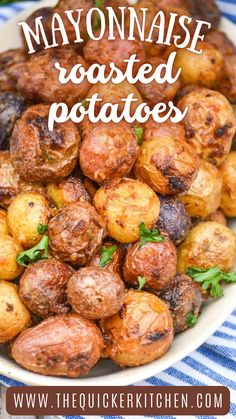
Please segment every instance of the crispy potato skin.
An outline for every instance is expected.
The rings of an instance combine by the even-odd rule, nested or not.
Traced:
[[[78,201],[81,202],[90,202],[91,199],[89,194],[85,188],[81,179],[77,176],[71,176],[47,185],[47,194],[53,201],[56,204],[57,208],[61,208],[65,206],[69,205]]]
[[[223,164],[219,166],[219,170],[222,176],[223,184],[221,196],[221,207],[224,213],[228,217],[236,217],[236,151],[232,151],[227,157]]]
[[[19,188],[18,189],[19,181],[19,175],[14,168],[11,162],[9,152],[7,151],[0,151],[0,207],[4,208],[8,207],[10,203],[12,198],[18,194]]]
[[[200,158],[218,166],[220,164],[224,161],[230,150],[232,139],[235,133],[236,126],[235,117],[232,108],[226,98],[218,92],[207,89],[199,88],[189,93],[178,102],[178,106],[182,111],[188,106],[188,111],[186,116],[183,121],[184,123],[186,134],[186,141],[193,146],[196,152]]]
[[[219,90],[230,102],[234,103],[236,100],[236,54],[235,54],[231,56],[226,56],[224,60],[224,67],[223,76],[221,80],[219,82],[217,86],[217,90]]]
[[[0,238],[0,280],[4,280],[9,281],[16,279],[23,271],[23,267],[17,264],[16,259],[17,257],[23,250],[22,246],[15,239],[8,235],[2,235]]]
[[[195,84],[206,87],[211,88],[217,85],[217,82],[220,80],[224,64],[223,56],[212,44],[205,42],[201,42],[197,47],[198,51],[202,50],[202,54],[197,54],[187,50],[188,49],[179,49],[176,57],[175,62],[176,68],[182,68],[180,79],[183,85],[188,85]]]
[[[204,269],[212,268],[217,266],[222,269],[222,271],[227,272],[232,269],[235,261],[236,253],[236,242],[235,233],[227,227],[218,223],[211,221],[207,221],[199,224],[191,230],[185,241],[180,246],[178,250],[178,258],[177,271],[180,273],[185,273],[189,267],[198,268],[200,267]]]
[[[108,232],[111,237],[121,243],[128,243],[136,241],[139,239],[139,227],[142,222],[144,222],[146,227],[149,228],[153,227],[159,216],[160,204],[159,200],[155,193],[145,184],[137,180],[131,179],[120,179],[109,182],[98,190],[94,197],[94,205],[100,215],[106,222]]]
[[[7,223],[7,212],[3,210],[0,209],[0,236],[3,235],[8,235],[9,233],[9,231]]]
[[[139,148],[137,142],[137,138],[131,125],[123,121],[118,124],[112,122],[108,123],[99,122],[94,125],[87,120],[82,123],[82,144],[80,150],[80,166],[84,174],[90,179],[99,183],[123,177],[129,174],[134,164],[138,154]]]
[[[25,180],[44,183],[68,176],[74,169],[78,160],[80,137],[77,127],[71,121],[61,124],[55,124],[54,131],[49,131],[48,126],[48,116],[50,107],[47,105],[34,105],[27,109],[21,117],[16,123],[10,143],[10,152],[12,163],[19,174]]]
[[[192,184],[189,190],[183,194],[179,195],[178,197],[184,204],[188,212],[191,217],[199,217],[203,219],[207,217],[218,209],[220,205],[220,201],[222,185],[222,177],[219,171],[215,166],[208,162],[201,161],[199,170],[196,178]]]
[[[197,174],[199,164],[198,159],[193,148],[183,140],[168,136],[170,137],[155,137],[149,141],[145,141],[140,148],[140,151],[134,167],[134,171],[136,178],[146,183],[155,191],[163,195],[170,195],[185,191],[189,189]]]
[[[12,133],[15,123],[25,109],[26,105],[24,100],[20,97],[22,96],[16,94],[3,92],[4,93],[0,93],[0,128],[1,126],[0,135],[0,150],[4,150],[9,149],[9,139]]]
[[[172,240],[176,245],[183,241],[189,231],[191,224],[191,220],[185,207],[183,203],[176,199],[169,197],[160,197],[160,202],[161,204],[159,217],[157,227],[161,232],[166,232]]]
[[[185,330],[189,327],[187,323],[187,317],[189,313],[193,314],[194,316],[198,317],[200,313],[202,301],[202,296],[201,287],[193,280],[187,275],[176,275],[167,288],[158,294],[159,298],[163,300],[167,305],[170,310],[173,320],[174,328],[174,332],[177,333],[181,332]]]
[[[36,10],[32,13],[30,14],[26,20],[26,22],[29,26],[35,33],[36,30],[35,19],[39,17],[42,17],[42,22],[46,36],[49,42],[52,43],[51,34],[49,28],[49,20],[52,13],[53,9],[52,7],[43,7]],[[36,40],[31,39],[33,47],[35,50],[37,52],[44,49],[45,45],[43,41],[43,38],[40,34],[40,42],[39,44],[34,41]],[[25,50],[28,52],[28,46],[24,35],[22,30],[21,36],[22,34],[22,39]]]
[[[123,305],[125,293],[125,287],[123,282],[118,275],[113,272],[99,268],[93,267],[84,267],[72,275],[68,282],[67,289],[67,294],[68,300],[73,310],[85,318],[95,320],[105,318],[111,316],[119,311]]]
[[[17,363],[26,369],[40,374],[54,376],[64,376],[73,378],[86,375],[92,367],[96,364],[100,357],[103,346],[102,334],[96,325],[92,322],[81,317],[77,314],[67,314],[53,317],[46,319],[36,326],[25,331],[19,335],[12,345],[12,356]]]
[[[26,192],[18,195],[11,203],[8,209],[7,219],[10,233],[25,249],[30,248],[34,246],[41,240],[42,236],[38,232],[38,225],[40,224],[47,225],[49,220],[50,212],[49,203],[47,199],[42,195],[36,192]]]
[[[4,281],[0,281],[0,344],[7,342],[11,340],[17,335],[25,328],[29,325],[31,317],[29,312],[22,302],[18,294],[18,287],[14,284]]]
[[[122,270],[125,256],[126,252],[125,247],[121,245],[117,242],[109,240],[108,240],[103,243],[103,247],[108,248],[112,246],[116,246],[117,248],[113,254],[112,257],[111,261],[107,263],[106,267],[101,267],[99,266],[101,259],[101,251],[94,256],[89,263],[89,266],[94,267],[99,267],[101,268],[99,269],[104,269],[117,274],[122,277]]]
[[[110,358],[118,365],[122,367],[131,366],[129,367],[144,365],[153,361],[163,356],[169,348],[173,339],[173,327],[171,315],[166,305],[157,296],[141,291],[129,290],[125,297],[124,305],[120,312],[107,319],[101,320],[100,324],[105,337],[106,344],[105,351],[105,355]]]
[[[65,84],[60,83],[58,78],[59,72],[54,66],[54,62],[59,62],[61,66],[65,68],[69,71],[77,64],[81,64],[85,69],[89,68],[87,62],[71,48],[63,49],[54,48],[45,50],[32,55],[28,61],[23,65],[21,70],[19,73],[17,83],[17,88],[20,93],[27,98],[37,102],[42,102],[50,104],[56,102],[58,103],[63,102],[70,106],[84,99],[90,87],[90,85],[86,78],[81,84],[75,84],[71,81]],[[44,77],[46,73],[48,77]]]
[[[92,257],[96,254],[100,247],[105,234],[105,230],[103,220],[89,203],[83,202],[77,202],[61,209],[58,214],[50,220],[48,228],[49,239],[50,247],[54,257],[64,262],[68,262],[80,266],[84,265],[90,261]]]
[[[185,131],[183,125],[180,123],[174,123],[169,120],[166,121],[162,123],[156,123],[151,117],[143,126],[143,136],[142,140],[143,142],[155,139],[155,138],[170,137],[179,138],[183,140],[185,139]]]
[[[16,90],[16,83],[14,79],[12,78],[11,71],[14,67],[26,61],[26,57],[23,50],[19,49],[15,49],[13,50],[9,50],[0,54],[0,91],[3,92],[15,92]]]
[[[176,273],[177,261],[177,254],[175,246],[169,238],[165,237],[163,242],[159,243],[148,243],[142,246],[141,247],[139,242],[131,246],[128,251],[125,260],[123,272],[124,278],[127,283],[133,286],[138,286],[138,276],[145,277],[146,279],[145,288],[153,292],[157,292],[167,287]]]
[[[70,309],[66,295],[66,288],[68,280],[73,273],[73,269],[67,265],[55,259],[49,259],[47,260],[41,260],[30,265],[25,271],[20,280],[20,296],[25,305],[27,306],[30,311],[42,318],[46,318],[52,315],[67,313]]]
[[[225,33],[217,29],[216,30],[212,30],[205,35],[205,41],[212,44],[215,48],[219,50],[224,57],[232,55],[236,53],[236,48],[232,41],[229,39]]]
[[[220,209],[218,209],[218,210],[212,213],[207,217],[207,221],[214,221],[226,226],[227,226],[227,221],[225,216],[222,210]]]

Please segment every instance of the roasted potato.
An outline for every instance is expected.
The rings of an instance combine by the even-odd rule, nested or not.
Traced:
[[[74,272],[72,268],[65,264],[55,259],[52,258],[47,260],[40,260],[33,264],[27,267],[20,280],[20,287],[19,291],[21,299],[31,312],[42,318],[48,317],[52,315],[67,313],[70,309],[69,305],[67,301],[66,290],[67,283],[70,277]]]
[[[185,273],[189,267],[206,269],[215,267],[219,267],[224,272],[230,271],[233,267],[236,256],[236,240],[235,233],[227,227],[216,222],[208,221],[199,224],[191,230],[185,241],[180,246],[178,250],[178,258],[177,271],[180,273]]]
[[[0,280],[5,280],[10,281],[15,279],[23,272],[23,267],[19,265],[16,261],[17,256],[24,250],[19,243],[15,239],[8,235],[0,235]]]
[[[222,179],[221,175],[219,171],[215,166],[208,162],[201,161],[199,170],[196,178],[188,191],[184,193],[179,195],[178,197],[184,204],[188,212],[191,217],[199,217],[203,219],[209,216],[210,214],[218,209],[220,205],[220,201],[222,185]]]
[[[11,340],[17,335],[25,328],[29,325],[31,317],[29,312],[22,302],[18,294],[18,287],[11,283],[4,281],[0,281],[0,342],[1,344]]]
[[[216,88],[218,90],[231,102],[234,103],[236,102],[236,54],[233,54],[235,55],[225,57],[224,62],[224,67],[223,76],[219,82]]]
[[[28,108],[17,122],[12,135],[10,143],[10,153],[12,162],[15,168],[22,178],[27,181],[40,182],[50,182],[68,176],[74,169],[77,163],[79,151],[80,136],[77,127],[70,121],[55,126],[54,131],[49,131],[48,126],[48,116],[50,107],[47,105],[35,105]]]
[[[10,233],[21,245],[23,247],[27,249],[33,247],[42,239],[42,235],[38,231],[38,227],[40,224],[47,225],[49,220],[50,212],[49,204],[47,199],[42,195],[36,192],[26,192],[18,195],[11,203],[8,209],[7,219]]]
[[[176,273],[177,261],[177,254],[175,246],[168,237],[163,236],[163,241],[159,243],[152,243],[152,242],[142,245],[138,242],[130,247],[127,253],[125,260],[123,272],[124,278],[127,283],[135,287],[139,286],[138,279],[140,277],[144,277],[146,281],[144,287],[152,292],[157,292],[167,287]]]
[[[137,159],[134,167],[134,171],[136,178],[146,183],[155,191],[163,195],[170,195],[185,191],[189,189],[197,174],[199,164],[197,156],[193,148],[187,144],[184,140],[170,136],[166,137],[153,137],[153,140],[143,142]]]
[[[219,170],[222,176],[223,183],[221,197],[221,201],[220,205],[224,213],[227,217],[236,217],[236,151],[232,151],[227,157],[223,164],[219,166]]]
[[[78,201],[81,202],[90,202],[91,200],[90,196],[85,187],[80,177],[72,175],[68,177],[58,181],[51,183],[47,184],[47,194],[52,200],[56,204],[57,208],[60,208],[69,205]]]
[[[50,220],[48,228],[49,240],[51,251],[56,258],[64,262],[68,262],[74,265],[82,266],[89,262],[93,256],[97,253],[102,243],[105,233],[104,223],[102,219],[91,205],[85,202],[76,202],[61,209],[58,214]]]
[[[185,131],[183,125],[180,123],[174,123],[169,120],[166,121],[161,123],[158,123],[153,120],[153,118],[149,118],[149,119],[143,126],[143,135],[142,140],[143,142],[155,139],[155,138],[170,137],[179,138],[184,140],[185,138]]]
[[[225,216],[222,210],[219,209],[209,215],[206,220],[209,221],[214,221],[224,225],[227,226],[227,221]]]
[[[95,320],[105,318],[111,316],[119,311],[123,305],[125,293],[125,287],[123,282],[118,275],[113,272],[110,272],[97,267],[84,267],[70,277],[67,286],[67,294],[68,300],[73,310],[85,318]]]
[[[8,235],[9,233],[9,231],[7,221],[7,212],[3,210],[0,209],[0,236],[4,235]]]
[[[106,181],[123,177],[129,174],[136,160],[139,150],[138,141],[132,126],[124,121],[122,121],[118,124],[113,122],[107,123],[99,122],[93,125],[88,119],[82,122],[82,144],[80,150],[80,155],[79,159],[81,168],[84,174],[90,179],[99,183]]]
[[[230,150],[232,139],[235,133],[236,125],[234,113],[231,106],[226,98],[218,92],[207,89],[198,88],[184,96],[178,103],[178,107],[183,111],[188,106],[188,111],[184,119],[184,123],[186,134],[186,141],[193,146],[199,157],[212,163],[218,165],[224,161]]]
[[[15,92],[16,90],[16,82],[12,76],[11,72],[13,68],[17,66],[20,64],[25,62],[26,60],[26,56],[23,50],[19,49],[13,49],[15,50],[10,50],[0,53],[0,91],[3,92]]]
[[[49,43],[52,43],[52,39],[51,32],[49,29],[49,22],[53,9],[52,7],[43,7],[36,10],[27,17],[26,22],[33,32],[35,33],[36,31],[35,19],[36,19],[41,16],[41,21],[44,29],[44,33],[45,33]],[[36,53],[37,52],[44,49],[45,48],[45,44],[43,40],[42,34],[40,34],[39,37],[40,40],[39,45],[32,37],[31,40],[32,44],[34,49]],[[23,44],[25,48],[26,51],[28,51],[28,46],[26,42],[24,35],[22,31],[22,36]]]
[[[11,162],[9,152],[7,151],[0,151],[0,207],[6,208],[10,205],[11,199],[17,195],[19,191],[19,175],[14,168]]]
[[[141,223],[144,222],[147,228],[152,228],[159,216],[160,205],[159,200],[154,192],[145,184],[137,180],[129,179],[120,179],[109,182],[98,190],[94,197],[94,205],[101,217],[105,220],[109,235],[116,240],[122,243],[128,243],[136,241],[139,239],[139,228]]]
[[[158,221],[157,226],[160,231],[168,233],[168,234],[171,239],[176,245],[183,241],[189,231],[191,224],[191,220],[185,207],[183,203],[176,199],[169,197],[159,197],[161,205],[160,208],[160,212]]]
[[[8,93],[0,93],[0,150],[9,149],[9,139],[13,130],[16,120],[20,117],[22,113],[25,109],[25,101],[18,95],[12,93]]]
[[[173,339],[173,327],[171,315],[166,305],[157,296],[141,291],[129,290],[126,295],[123,308],[116,314],[109,318],[101,320],[100,324],[105,337],[106,344],[105,351],[105,355],[110,358],[118,365],[122,367],[130,367],[142,365],[149,363],[163,356],[169,348]]]
[[[125,248],[117,242],[110,239],[104,242],[102,247],[98,253],[93,257],[89,263],[89,266],[94,267],[100,267],[101,269],[105,269],[111,272],[117,273],[120,276],[122,276],[122,270],[125,256],[126,252]]]
[[[183,85],[188,85],[195,84],[206,87],[211,88],[216,86],[221,77],[224,64],[223,56],[213,45],[207,42],[200,42],[196,49],[202,50],[202,54],[197,54],[190,51],[186,49],[179,49],[176,56],[175,63],[176,68],[181,68],[181,74],[180,79]]]
[[[96,364],[100,357],[103,346],[103,342],[102,335],[98,327],[92,322],[83,318],[77,314],[70,314],[60,315],[46,319],[36,326],[21,333],[14,342],[11,350],[13,359],[24,368],[39,374],[55,376],[65,376],[73,378],[86,375],[92,367]]]
[[[193,280],[187,275],[181,274],[183,275],[176,275],[167,288],[158,294],[159,298],[164,301],[167,305],[171,313],[173,320],[174,328],[174,332],[177,333],[181,332],[187,329],[190,325],[188,321],[188,315],[192,315],[198,317],[200,313],[202,301],[202,296],[201,287]]]
[[[228,37],[225,33],[217,29],[216,30],[212,30],[208,32],[205,36],[205,41],[212,44],[215,48],[219,50],[224,57],[232,55],[236,53],[236,47],[234,44]]]

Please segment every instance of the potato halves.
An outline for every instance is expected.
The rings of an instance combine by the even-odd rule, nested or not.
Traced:
[[[236,151],[229,154],[223,164],[219,168],[220,172],[222,176],[223,184],[221,196],[221,208],[223,209],[224,213],[227,217],[236,217]]]
[[[23,272],[23,267],[17,264],[16,259],[23,250],[22,246],[18,242],[17,240],[8,235],[0,235],[0,280],[8,280],[10,281],[15,279]]]

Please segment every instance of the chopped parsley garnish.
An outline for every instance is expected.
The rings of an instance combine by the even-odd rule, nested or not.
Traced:
[[[112,246],[108,247],[102,246],[101,251],[101,258],[99,264],[100,267],[103,268],[109,264],[111,262],[113,255],[117,249],[117,246]]]
[[[100,16],[98,12],[96,12],[94,20],[93,29],[96,30],[100,28],[101,24]],[[95,7],[99,9],[103,9],[104,5],[104,0],[95,0]]]
[[[17,258],[16,260],[19,265],[27,267],[28,265],[29,264],[37,261],[43,259],[48,259],[48,250],[49,240],[47,236],[44,236],[40,242],[34,247],[25,251],[20,253]]]
[[[47,232],[48,228],[48,225],[47,224],[43,224],[39,223],[37,229],[38,233],[42,235]]]
[[[140,225],[140,247],[147,243],[152,242],[160,243],[164,241],[164,237],[160,235],[158,229],[155,228],[152,230],[146,228],[144,223],[142,222]]]
[[[223,290],[220,283],[221,281],[225,281],[229,283],[236,283],[236,272],[226,273],[222,272],[222,270],[218,267],[211,268],[207,269],[199,268],[192,268],[192,267],[187,270],[187,274],[193,278],[197,282],[201,285],[202,289],[209,292],[212,298],[219,298],[223,296]]]
[[[138,283],[139,285],[138,290],[142,290],[142,289],[146,283],[146,278],[144,277],[138,276]]]
[[[198,320],[198,319],[194,314],[190,313],[188,313],[187,318],[187,325],[190,327],[194,327],[196,324]]]
[[[138,140],[138,145],[142,145],[143,132],[143,128],[135,126],[134,129],[135,134]]]

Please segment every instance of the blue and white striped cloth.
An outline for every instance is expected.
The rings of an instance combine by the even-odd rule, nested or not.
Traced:
[[[236,417],[236,309],[232,314],[207,342],[194,352],[163,372],[157,375],[137,384],[138,385],[155,386],[165,386],[186,385],[190,386],[211,385],[223,385],[228,387],[231,392],[231,409],[229,414],[223,417],[228,419],[232,419]],[[17,13],[32,6],[36,2],[26,1],[28,2],[15,3],[8,6],[4,6],[0,7],[0,24],[7,20]],[[222,11],[222,14],[231,20],[236,23],[236,0],[219,0],[218,4]],[[0,375],[0,382],[7,386],[22,385],[22,384]],[[173,417],[163,416],[167,419],[176,419]],[[211,416],[206,417],[210,419],[218,419]],[[112,417],[115,419],[125,419],[120,417]],[[109,419],[110,415],[103,418]],[[188,419],[192,419],[195,417],[188,417]],[[207,416],[198,418],[202,419]],[[155,416],[156,419],[160,417]]]

